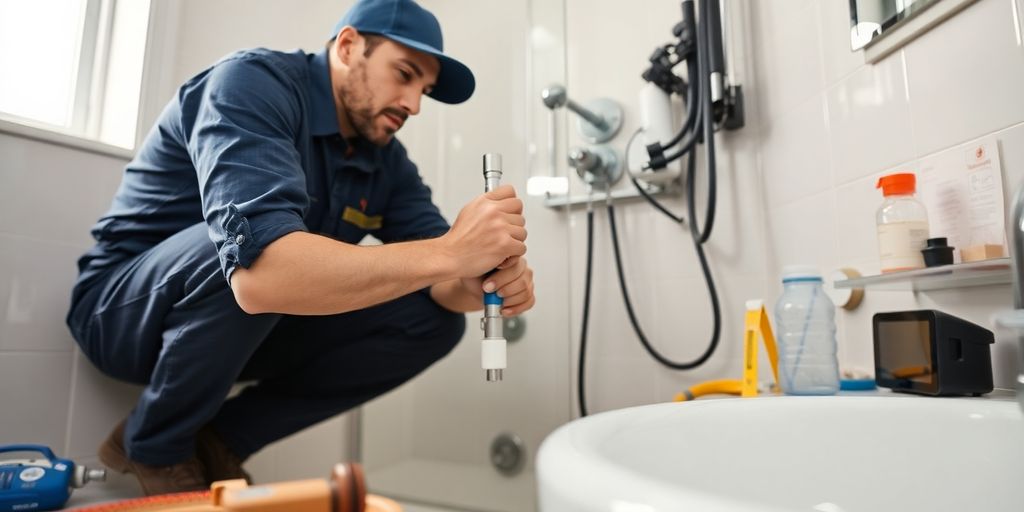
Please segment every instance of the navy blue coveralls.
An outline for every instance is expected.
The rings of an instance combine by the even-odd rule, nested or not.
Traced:
[[[104,374],[146,386],[126,424],[125,447],[131,459],[151,465],[175,464],[193,455],[195,433],[207,423],[243,459],[272,442],[356,406],[403,383],[451,351],[465,330],[465,318],[434,303],[426,289],[377,306],[334,316],[248,315],[239,308],[229,288],[230,274],[237,266],[249,267],[269,243],[292,231],[308,231],[356,244],[368,233],[386,243],[439,236],[449,229],[402,145],[396,140],[381,148],[361,139],[346,141],[340,136],[325,50],[316,54],[276,52],[260,49],[234,53],[185,83],[165,109],[127,169],[111,208],[91,230],[98,243],[79,260],[79,273],[67,322],[82,351]],[[254,380],[258,381],[225,402],[233,383]]]

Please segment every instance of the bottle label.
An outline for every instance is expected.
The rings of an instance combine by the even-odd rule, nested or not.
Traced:
[[[924,268],[924,262],[921,250],[925,248],[929,232],[927,221],[907,221],[878,225],[878,240],[882,272],[890,272],[904,270]]]

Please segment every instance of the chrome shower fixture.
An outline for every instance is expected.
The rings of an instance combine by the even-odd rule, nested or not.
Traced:
[[[616,101],[606,98],[598,98],[581,105],[568,98],[566,88],[560,85],[555,84],[543,90],[541,95],[544,103],[548,108],[554,110],[563,106],[580,116],[578,123],[579,132],[584,139],[593,144],[605,142],[609,140],[617,134],[623,124],[623,111],[621,107]]]
[[[568,157],[568,164],[574,168],[581,179],[596,190],[608,190],[622,177],[623,173],[620,159],[612,148],[606,145],[602,145],[589,148],[574,148],[570,150]]]

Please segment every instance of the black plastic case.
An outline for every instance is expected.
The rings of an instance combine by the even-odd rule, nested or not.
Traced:
[[[876,313],[873,318],[873,334],[876,384],[896,391],[932,395],[978,395],[992,391],[993,383],[990,345],[995,341],[991,331],[968,321],[934,310]]]

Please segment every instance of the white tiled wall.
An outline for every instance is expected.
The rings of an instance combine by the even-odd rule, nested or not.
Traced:
[[[1024,105],[1020,93],[1024,85],[1024,58],[1013,0],[981,1],[961,13],[939,30],[926,34],[905,49],[904,54],[911,107],[912,133],[917,155],[926,155],[1024,121]]]
[[[848,3],[844,0],[751,2],[755,37],[766,41],[756,53],[759,89],[754,93],[767,114],[758,121],[761,134],[761,171],[765,184],[765,229],[769,234],[768,295],[778,294],[778,269],[783,264],[807,262],[829,269],[852,266],[867,275],[878,271],[874,213],[882,198],[874,186],[877,176],[895,170],[915,170],[920,159],[945,151],[957,151],[960,145],[991,134],[1000,142],[1006,203],[1024,178],[1024,161],[1021,146],[1024,135],[1024,97],[1020,94],[1024,72],[1024,48],[1020,39],[1019,5],[1012,0],[981,0],[875,65],[864,65],[861,52],[848,52]],[[939,309],[991,328],[990,314],[1012,306],[1008,285],[923,293],[869,291],[860,309],[838,315],[842,364],[871,369],[871,318],[874,312],[926,308]],[[998,339],[993,352],[996,385],[1011,388],[1016,371],[1016,346]]]
[[[80,458],[94,455],[96,446],[134,399],[132,392],[110,394],[96,391],[100,388],[119,389],[118,385],[82,363],[80,354],[64,324],[70,290],[77,272],[75,261],[90,246],[89,228],[106,207],[115,190],[124,160],[75,150],[0,133],[0,390],[0,444],[27,443],[49,445],[57,454]]]
[[[889,58],[873,66],[862,66],[839,82],[827,89],[825,94],[829,141],[832,153],[834,183],[846,183],[863,175],[863,169],[883,169],[911,159],[915,155],[911,137],[910,99],[907,92],[903,58]]]

